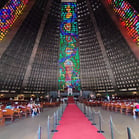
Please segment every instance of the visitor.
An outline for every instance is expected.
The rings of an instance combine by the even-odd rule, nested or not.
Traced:
[[[5,108],[6,109],[14,109],[14,106],[13,108],[11,102],[8,102]]]
[[[31,113],[32,117],[36,116],[39,112],[40,114],[40,104],[35,104],[35,102],[32,102],[28,104],[27,107],[31,109]]]
[[[32,106],[32,117],[36,116],[38,113],[37,111],[37,107],[35,103],[33,103]]]
[[[35,105],[37,109],[37,114],[40,113],[41,109],[40,110],[41,106],[39,102],[38,101]]]
[[[135,103],[134,104],[135,108],[133,108],[133,118],[136,118],[136,112],[139,112],[139,100]]]

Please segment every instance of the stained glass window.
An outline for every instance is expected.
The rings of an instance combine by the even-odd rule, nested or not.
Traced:
[[[73,88],[77,90],[80,90],[80,65],[79,56],[78,37],[78,33],[77,14],[77,8],[76,3],[72,2],[63,2],[61,6],[61,16],[60,35],[60,46],[59,65],[59,90],[63,90],[66,88]]]

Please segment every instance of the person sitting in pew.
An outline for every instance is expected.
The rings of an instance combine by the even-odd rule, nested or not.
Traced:
[[[13,108],[11,102],[8,102],[5,108],[6,109],[14,109],[14,106]]]

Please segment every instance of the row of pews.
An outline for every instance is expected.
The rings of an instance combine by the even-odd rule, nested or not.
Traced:
[[[12,123],[15,119],[19,118],[17,119],[21,119],[23,117],[27,118],[27,117],[32,115],[32,111],[30,107],[27,106],[27,103],[19,103],[18,105],[12,104],[13,109],[5,109],[6,105],[6,103],[4,104],[2,104],[0,110],[0,125],[3,125],[1,126],[5,125],[5,121],[8,120],[10,120]],[[40,105],[35,105],[35,107],[40,109],[41,112],[43,112],[43,108],[46,107],[52,107],[59,106],[60,104],[60,102],[44,102],[40,103]],[[20,108],[17,108],[18,107]]]
[[[119,113],[127,115],[129,114],[133,115],[133,110],[135,107],[134,105],[135,101],[130,101],[124,100],[126,101],[122,100],[124,101],[98,101],[94,100],[91,102],[87,101],[83,100],[85,101],[80,102],[83,103],[87,106],[101,106],[103,109],[116,112],[121,112]]]
[[[32,111],[30,107],[29,108],[26,102],[24,103],[17,103],[19,104],[12,103],[11,107],[13,108],[11,109],[6,109],[6,103],[2,104],[0,109],[0,125],[3,125],[1,126],[5,125],[6,120],[8,121],[9,119],[12,123],[15,119],[21,119],[23,117],[27,118],[28,117],[32,115]],[[41,104],[39,105],[32,106],[38,109],[42,112],[43,110],[43,103],[39,103]]]
[[[61,102],[43,102],[43,107],[52,107],[59,106]]]
[[[122,114],[125,113],[127,116],[130,112],[130,114],[133,114],[133,109],[135,108],[134,103],[135,102],[131,102],[125,101],[127,102],[122,101],[118,102],[110,101],[112,102],[102,102],[102,108],[108,110],[112,111],[119,112]]]
[[[78,102],[83,103],[87,106],[101,106],[101,103],[103,102],[99,101],[95,101],[95,100],[91,102],[89,101],[83,100]]]
[[[29,108],[22,108],[18,109],[20,108],[17,108],[13,109],[0,109],[0,125],[5,125],[5,121],[6,119],[10,119],[12,123],[14,120],[14,119],[19,118],[17,119],[21,119],[23,116],[28,117],[26,116],[31,115],[31,109]]]

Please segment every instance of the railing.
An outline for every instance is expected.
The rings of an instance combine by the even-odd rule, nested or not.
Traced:
[[[56,126],[61,124],[59,123],[63,114],[64,111],[67,105],[68,104],[61,104],[58,108],[53,114],[51,117],[49,116],[48,115],[47,122],[46,128],[47,127],[45,130],[47,134],[47,135],[46,139],[51,139],[53,134],[53,133],[58,132],[57,128],[58,127]],[[39,125],[37,132],[34,137],[34,139],[42,139],[42,127]]]
[[[128,138],[129,139],[138,139],[138,138],[135,134],[133,130],[131,128],[127,127],[127,132],[126,129],[124,131],[117,128],[113,121],[111,115],[109,119],[109,120],[104,119],[100,111],[98,111],[96,112],[92,107],[88,106],[87,106],[83,103],[79,103],[78,101],[77,105],[81,111],[85,114],[89,121],[99,129],[97,132],[100,133],[104,133],[104,130],[102,128],[102,124],[103,122],[104,126],[109,125],[110,130],[109,128],[108,130],[110,131],[110,137],[108,138],[115,139],[115,135],[118,134],[121,136],[127,136]],[[96,119],[97,117],[97,121]]]
[[[61,104],[57,111],[55,112],[54,113],[51,117],[49,116],[48,115],[47,124],[47,139],[50,139],[52,135],[52,133],[58,132],[57,128],[56,130],[57,126],[57,125],[61,124],[58,122],[60,121],[64,111],[67,105],[68,104]]]

